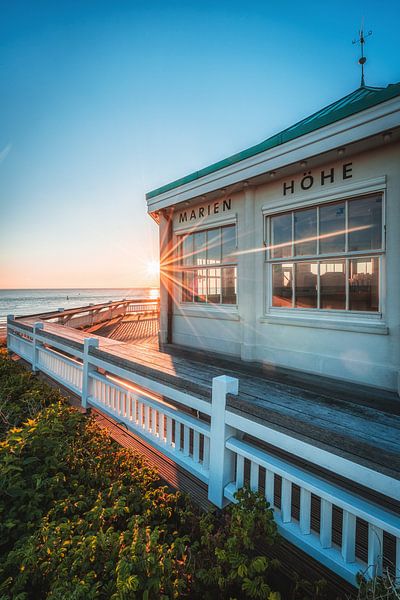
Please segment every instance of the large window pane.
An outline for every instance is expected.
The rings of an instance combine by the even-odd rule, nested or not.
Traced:
[[[319,210],[320,227],[319,232],[320,239],[319,246],[319,253],[322,254],[340,252],[345,252],[345,203],[337,203],[335,204],[321,206]]]
[[[292,308],[293,288],[293,263],[285,263],[281,264],[272,264],[272,306],[277,307],[285,307]]]
[[[206,232],[204,231],[193,234],[194,242],[194,264],[198,266],[202,266],[206,264]]]
[[[318,267],[318,263],[305,262],[296,263],[295,278],[295,306],[299,308],[317,308]]]
[[[193,236],[192,234],[182,237],[181,245],[181,249],[182,265],[189,266],[193,265]]]
[[[236,304],[237,300],[237,286],[236,271],[236,267],[225,267],[221,269],[222,275],[222,304]]]
[[[292,213],[275,216],[271,218],[271,245],[270,254],[272,258],[282,258],[292,256]]]
[[[345,262],[344,260],[338,260],[336,261],[325,261],[320,263],[320,308],[325,309],[329,309],[344,310],[346,307],[346,285]]]
[[[236,250],[236,225],[228,226],[222,228],[222,260],[224,263],[231,262],[236,262],[236,258],[234,254]]]
[[[207,265],[215,265],[221,263],[221,229],[220,228],[216,229],[212,229],[207,232]]]
[[[307,209],[308,210],[296,211],[294,214],[294,237],[295,241],[294,250],[295,255],[299,256],[312,255],[317,253],[317,208]]]
[[[349,309],[357,311],[371,311],[375,312],[379,310],[379,258],[361,258],[359,259],[351,259],[350,264],[349,291]]]
[[[213,303],[221,303],[221,276],[220,269],[211,269],[213,268],[207,270],[208,275],[207,278],[207,288],[208,292],[207,297],[207,301]]]
[[[206,302],[207,296],[206,297],[207,291],[207,269],[198,269],[193,271],[194,275],[194,301],[202,303]]]
[[[382,245],[382,196],[376,196],[367,198],[348,201],[348,225],[349,229],[348,240],[348,251],[356,251],[376,249],[380,249]]]
[[[182,274],[182,302],[193,302],[193,285],[194,275],[193,271],[184,271]]]

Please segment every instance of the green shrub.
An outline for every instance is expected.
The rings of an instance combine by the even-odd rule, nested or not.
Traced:
[[[12,360],[8,355],[6,349],[0,347],[0,439],[4,436],[8,429],[20,426],[23,421],[28,418],[33,418],[39,411],[53,403],[61,400],[62,398],[59,392],[39,380],[37,376],[25,368],[19,363]]]

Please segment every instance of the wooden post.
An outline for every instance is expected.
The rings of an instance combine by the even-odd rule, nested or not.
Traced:
[[[89,362],[89,349],[92,347],[98,348],[99,344],[99,340],[96,338],[85,338],[84,341],[83,366],[82,391],[82,401],[81,403],[83,408],[87,409],[87,399],[89,395],[89,381],[90,373],[93,369]]]
[[[38,352],[41,342],[37,338],[37,336],[44,327],[43,322],[35,322],[33,326],[33,335],[32,333],[33,340],[32,363],[32,371],[35,372],[38,370],[38,365],[39,361],[38,356]]]
[[[227,426],[225,422],[226,406],[226,398],[227,394],[233,394],[237,395],[238,391],[239,380],[228,376],[219,376],[212,379],[212,396],[211,419],[210,442],[210,457],[208,499],[221,509],[226,503],[224,496],[224,489],[227,484],[233,480],[235,476],[234,469],[235,458],[234,453],[226,449],[226,440],[234,435],[235,431],[232,427]]]

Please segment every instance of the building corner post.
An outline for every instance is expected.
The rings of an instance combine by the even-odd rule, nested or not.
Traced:
[[[226,415],[226,400],[227,394],[238,395],[239,380],[228,376],[219,376],[212,379],[212,397],[211,414],[210,437],[210,459],[208,493],[208,498],[212,503],[221,508],[227,503],[224,497],[224,492],[225,486],[233,480],[234,476],[235,457],[233,452],[226,449],[226,440],[233,436],[236,431],[231,427],[226,425],[225,419]]]
[[[32,356],[32,371],[37,373],[38,369],[39,358],[38,354],[41,343],[38,339],[38,336],[44,327],[43,322],[35,322],[33,325],[33,330],[32,337],[33,341]]]
[[[93,366],[89,363],[89,348],[98,348],[99,344],[99,340],[96,338],[85,338],[84,341],[83,364],[82,389],[82,400],[81,402],[82,408],[87,409],[87,402],[90,390],[89,380],[90,376],[90,372],[93,370]]]
[[[173,234],[173,209],[160,211],[159,237],[160,255],[160,313],[159,342],[161,346],[165,344],[172,343],[172,334],[173,304],[172,300],[174,271]]]
[[[7,348],[10,352],[10,346],[11,336],[9,332],[9,325],[15,320],[15,316],[14,314],[11,314],[7,315],[7,325],[6,332],[7,338],[6,342],[7,344]]]
[[[241,237],[241,249],[245,251],[240,258],[239,271],[239,304],[242,323],[241,348],[241,359],[245,361],[255,360],[256,326],[255,307],[257,306],[256,297],[256,253],[251,251],[255,248],[256,231],[255,210],[255,187],[246,182],[244,183],[244,204],[243,227],[243,234]]]

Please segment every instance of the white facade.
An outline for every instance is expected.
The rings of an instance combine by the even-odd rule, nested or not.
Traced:
[[[203,349],[287,368],[398,391],[400,363],[400,145],[398,130],[400,109],[397,98],[256,156],[166,192],[149,201],[149,212],[158,213],[160,219],[162,284],[161,289],[161,336],[179,345]],[[218,302],[199,302],[198,287],[192,296],[182,296],[182,265],[176,249],[180,241],[193,232],[212,230],[214,236],[232,235],[229,226],[236,226],[235,252],[230,252],[225,270],[219,281],[211,261],[198,261],[195,285],[200,285],[200,274],[208,271],[208,284],[212,301],[220,294]],[[273,257],[275,246],[271,237],[273,215],[283,214],[295,224],[302,220],[305,208],[315,208],[309,215],[318,215],[317,236],[311,236],[309,247],[315,248],[313,238],[317,237],[318,250],[306,251],[298,259],[286,256],[283,261]],[[348,233],[343,233],[343,248],[324,254],[324,239],[332,239],[332,234],[324,235],[322,230],[327,206],[334,206]],[[354,201],[370,197],[380,212],[374,225],[375,239],[359,247],[353,243],[355,231],[368,231],[369,226]],[[237,295],[235,304],[220,286],[230,286],[233,264],[237,264]],[[287,299],[272,295],[272,269],[290,287],[277,287]],[[332,305],[324,281],[338,280],[341,292]],[[353,213],[362,215],[352,228]],[[336,269],[342,273],[328,277],[327,272]],[[293,253],[299,252],[297,242],[293,240]],[[306,291],[302,279],[311,281]]]

